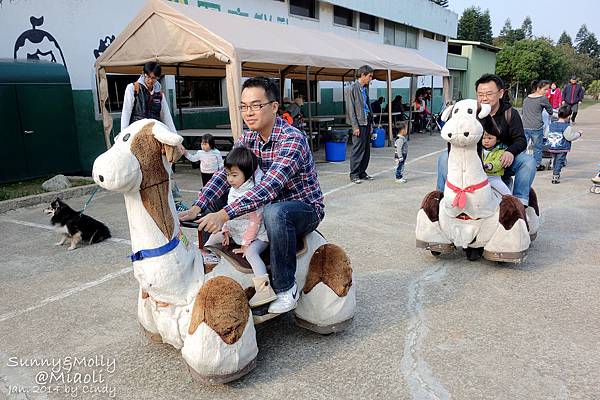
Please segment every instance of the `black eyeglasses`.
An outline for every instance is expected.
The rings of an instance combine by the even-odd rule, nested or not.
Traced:
[[[256,112],[260,110],[264,107],[274,102],[275,101],[270,101],[266,103],[259,103],[248,105],[241,105],[237,108],[242,112],[246,112],[250,110]]]

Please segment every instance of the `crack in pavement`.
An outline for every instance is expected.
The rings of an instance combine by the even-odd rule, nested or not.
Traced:
[[[446,261],[440,266],[429,268],[419,277],[410,283],[408,287],[408,300],[407,309],[409,318],[404,347],[404,354],[401,361],[401,370],[408,384],[413,399],[435,399],[439,400],[450,399],[450,395],[446,389],[436,378],[431,371],[424,357],[424,342],[428,332],[425,314],[423,310],[423,299],[425,295],[424,285],[433,282],[437,284],[446,273]]]

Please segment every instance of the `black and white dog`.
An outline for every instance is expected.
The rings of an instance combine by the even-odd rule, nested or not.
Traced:
[[[44,210],[46,214],[51,215],[51,221],[52,225],[58,225],[64,228],[63,238],[55,245],[63,245],[70,238],[70,244],[68,250],[72,250],[76,248],[78,243],[82,240],[88,244],[98,243],[112,237],[107,226],[91,217],[74,210],[58,198],[50,203],[50,207]]]

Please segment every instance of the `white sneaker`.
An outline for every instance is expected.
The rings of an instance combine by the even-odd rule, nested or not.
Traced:
[[[277,300],[271,303],[267,311],[270,313],[278,314],[287,312],[296,308],[297,302],[300,295],[299,290],[296,283],[294,283],[293,287],[285,292],[277,293]]]
[[[394,180],[396,181],[394,182],[399,183],[405,183],[408,181],[404,178],[399,178]]]

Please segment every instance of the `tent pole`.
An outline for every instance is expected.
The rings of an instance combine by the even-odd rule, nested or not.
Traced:
[[[408,136],[408,140],[410,140],[410,135],[412,127],[412,122],[413,112],[412,112],[414,100],[413,86],[415,85],[414,79],[414,75],[410,77],[409,88],[409,101],[408,120],[408,124],[407,128]]]
[[[309,131],[309,146],[312,152],[313,151],[314,151],[313,147],[312,134],[313,134],[312,129],[312,125],[311,94],[309,76],[309,72],[310,66],[306,66],[306,81],[307,91],[308,113],[309,125],[308,123]]]
[[[180,100],[180,88],[179,81],[180,79],[179,64],[177,64],[176,71],[176,97],[177,95],[176,103],[176,107],[178,102],[179,103],[178,110],[179,120],[180,130],[184,130],[183,121],[182,108]]]
[[[285,76],[285,72],[282,70],[280,70],[280,78],[279,76],[280,82],[280,100],[282,107],[283,105],[284,92]]]
[[[345,92],[345,80],[344,82],[345,75],[343,75],[341,80],[342,84],[342,96],[343,104],[342,113],[345,114],[346,112]]]
[[[388,104],[388,137],[389,143],[387,145],[392,146],[393,139],[392,124],[392,113],[391,100],[392,96],[391,79],[391,71],[389,68],[387,71],[387,85],[388,101],[387,106]]]

